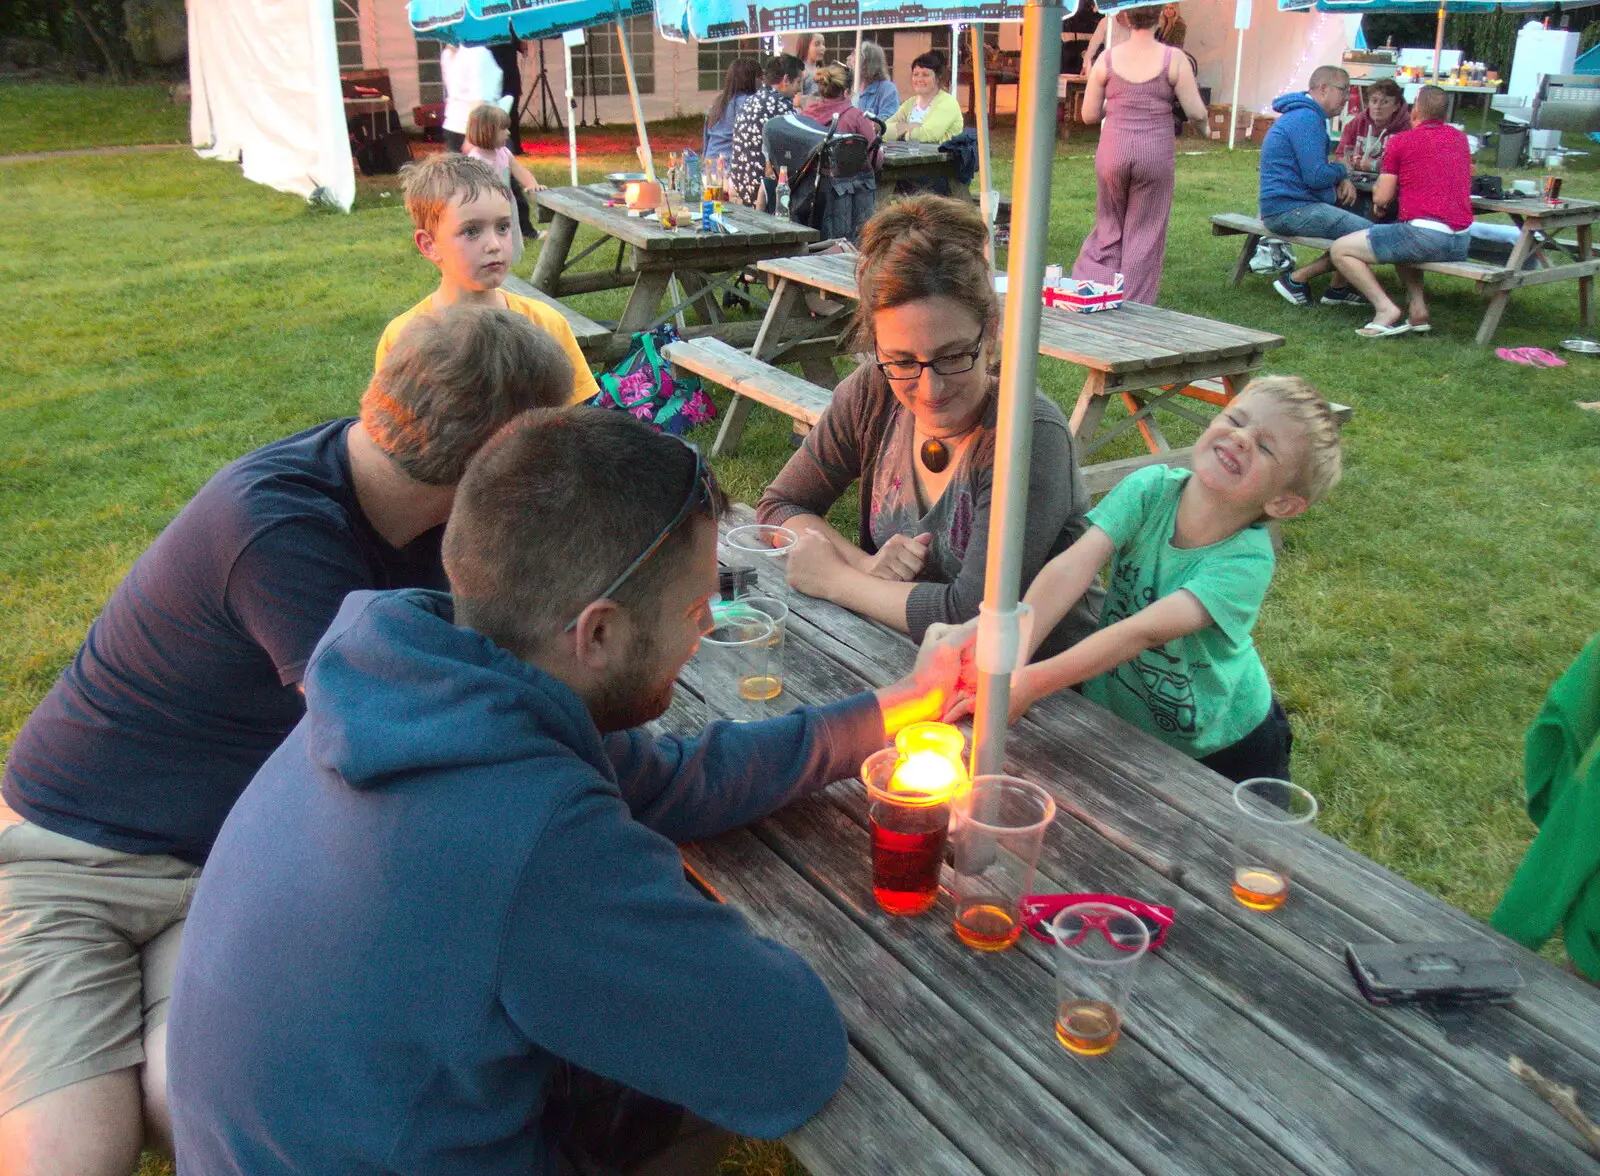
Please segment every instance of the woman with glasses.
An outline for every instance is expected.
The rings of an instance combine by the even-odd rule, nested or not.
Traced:
[[[793,528],[800,537],[789,558],[790,582],[798,591],[831,600],[920,640],[931,623],[962,623],[976,616],[983,593],[995,451],[999,308],[985,251],[986,229],[977,211],[965,202],[924,194],[899,201],[873,216],[863,229],[858,269],[857,349],[870,356],[838,385],[829,407],[758,503],[759,521]],[[1078,467],[1073,436],[1061,409],[1039,392],[1033,399],[1033,441],[1022,572],[1023,583],[1085,531],[1089,498]],[[1068,615],[1039,651],[1058,652],[1096,628],[1098,592]],[[858,539],[847,538],[826,521],[827,513],[854,485],[859,487]]]

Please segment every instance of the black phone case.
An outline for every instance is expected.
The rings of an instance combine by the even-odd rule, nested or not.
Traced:
[[[1348,944],[1346,960],[1363,996],[1374,1005],[1426,1001],[1445,1003],[1507,1002],[1524,983],[1519,972],[1498,946],[1488,940],[1473,941],[1389,944]]]

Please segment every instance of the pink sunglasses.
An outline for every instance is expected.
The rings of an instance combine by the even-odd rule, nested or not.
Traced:
[[[1118,895],[1080,893],[1076,894],[1053,893],[1024,896],[1019,905],[1022,922],[1036,939],[1051,944],[1062,942],[1069,946],[1080,942],[1093,930],[1099,930],[1115,947],[1130,951],[1138,949],[1134,936],[1119,936],[1115,927],[1108,926],[1114,916],[1087,916],[1067,940],[1060,941],[1051,933],[1050,924],[1056,915],[1070,906],[1082,903],[1099,903],[1116,908],[1139,920],[1148,932],[1148,948],[1160,946],[1175,919],[1175,909]]]

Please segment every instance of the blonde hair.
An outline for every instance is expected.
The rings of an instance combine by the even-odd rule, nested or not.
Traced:
[[[949,298],[969,308],[986,328],[998,320],[999,308],[985,251],[989,238],[982,218],[971,203],[933,195],[917,195],[895,201],[871,217],[863,227],[857,264],[858,300],[853,334],[856,346],[869,351],[875,347],[874,319],[877,312],[934,297]]]
[[[1300,429],[1306,443],[1302,464],[1292,483],[1292,489],[1314,505],[1336,486],[1342,474],[1341,424],[1320,392],[1302,377],[1289,375],[1269,375],[1253,379],[1238,396],[1258,395],[1272,400]]]
[[[500,133],[508,131],[510,123],[508,114],[497,104],[484,103],[478,105],[470,112],[465,130],[465,140],[472,145],[481,149],[492,150],[498,146],[497,138]]]
[[[822,98],[837,98],[842,96],[849,90],[851,83],[850,71],[845,65],[837,62],[816,69],[815,81]]]
[[[444,210],[454,203],[471,201],[488,192],[497,192],[510,201],[511,193],[494,168],[485,161],[456,153],[445,152],[428,156],[422,161],[404,166],[400,173],[406,209],[417,229],[433,232]]]

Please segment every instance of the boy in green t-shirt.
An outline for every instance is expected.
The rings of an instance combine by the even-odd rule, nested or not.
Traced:
[[[1089,531],[1041,570],[1024,597],[1035,613],[1034,635],[1048,634],[1089,587],[1108,558],[1112,565],[1099,631],[1054,657],[1027,666],[1012,677],[1012,720],[1043,696],[1081,683],[1084,695],[1234,781],[1262,776],[1288,778],[1291,732],[1250,636],[1276,562],[1265,521],[1294,518],[1329,492],[1341,476],[1340,426],[1321,394],[1298,377],[1271,376],[1256,379],[1215,418],[1194,447],[1193,471],[1149,466],[1125,478],[1089,514]]]

